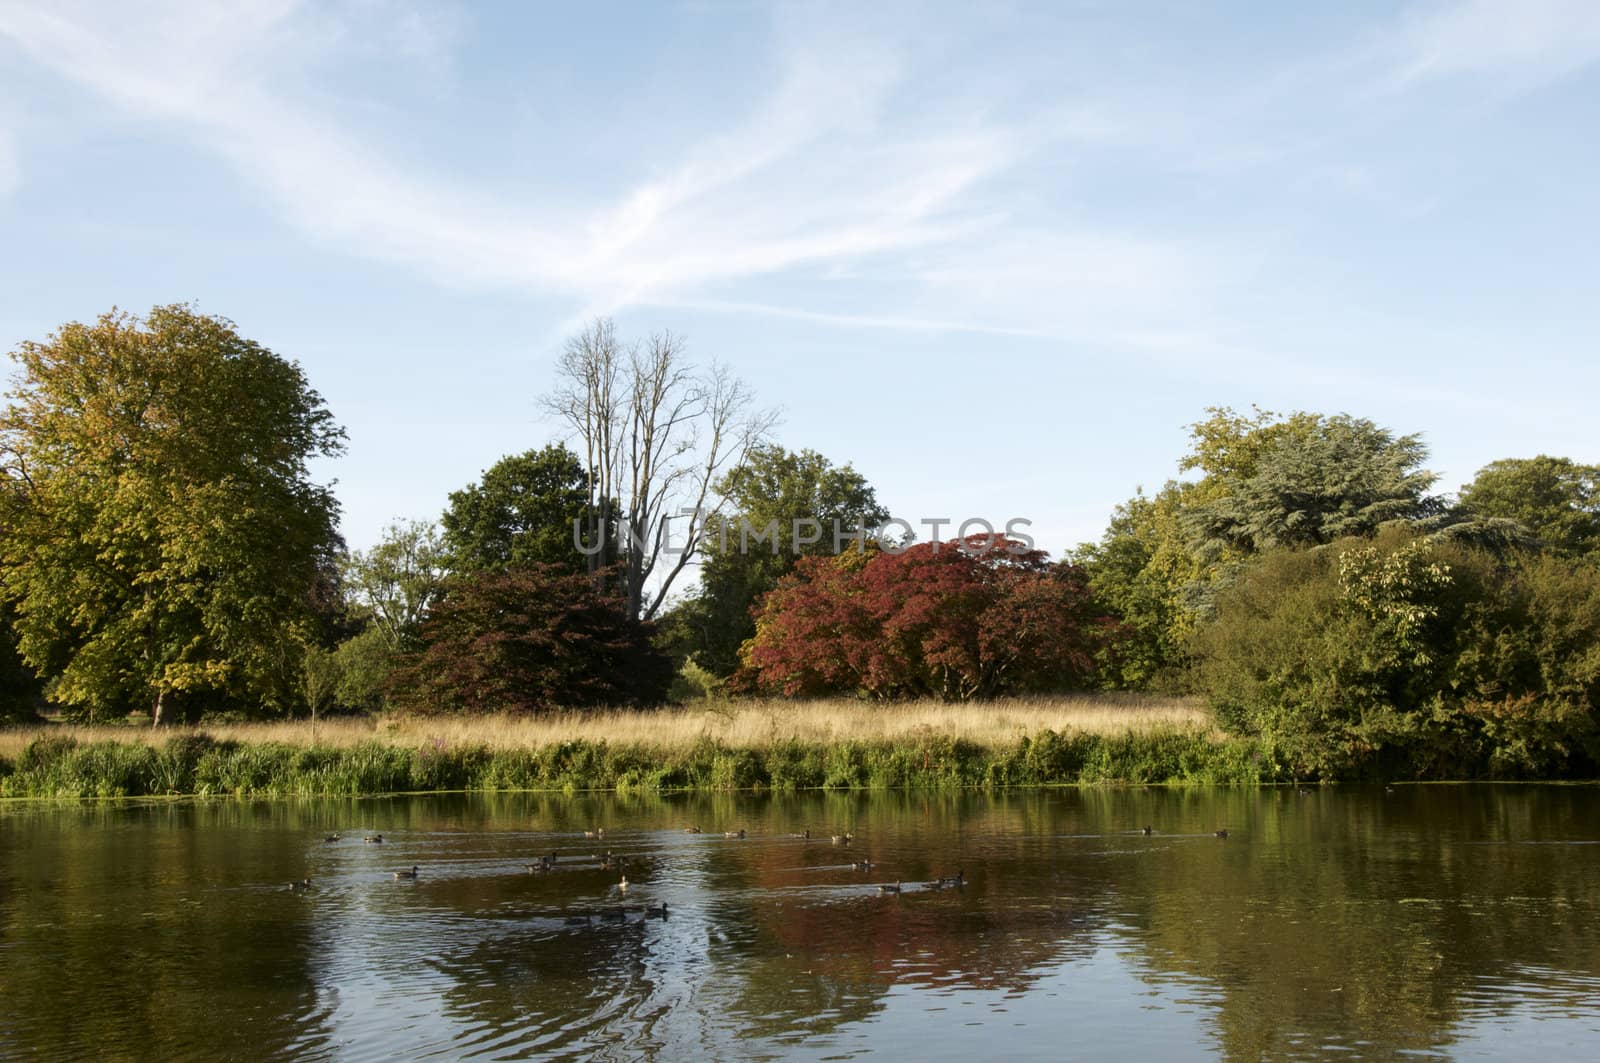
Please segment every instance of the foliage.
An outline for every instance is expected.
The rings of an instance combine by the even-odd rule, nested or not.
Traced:
[[[1428,451],[1418,435],[1398,436],[1362,418],[1296,413],[1279,422],[1260,410],[1255,419],[1243,419],[1223,408],[1193,428],[1195,444],[1183,467],[1204,469],[1214,488],[1184,514],[1194,547],[1202,557],[1222,557],[1232,550],[1251,555],[1273,548],[1320,545],[1342,537],[1371,535],[1388,522],[1420,520],[1438,512],[1438,504],[1426,494],[1437,478],[1420,467]]]
[[[495,748],[482,745],[429,743],[413,748],[369,742],[345,748],[214,739],[203,733],[175,735],[159,748],[133,742],[78,743],[69,738],[38,738],[10,765],[0,759],[0,796],[76,798],[174,794],[254,796],[366,795],[423,790],[536,790],[939,789],[1131,782],[1251,785],[1274,779],[1253,743],[1237,740],[1219,741],[1194,728],[1119,735],[1042,731],[995,749],[936,732],[894,741],[818,743],[787,739],[756,747],[734,747],[709,739],[687,747],[666,749],[597,740],[579,740],[534,747]]]
[[[1195,490],[1193,485],[1170,483],[1153,498],[1140,494],[1116,507],[1101,543],[1082,546],[1073,557],[1087,574],[1094,595],[1105,611],[1121,619],[1125,636],[1117,642],[1115,656],[1104,655],[1096,674],[1104,685],[1115,688],[1176,690],[1182,688],[1187,642],[1197,618],[1195,610],[1188,606],[1188,590],[1204,585],[1214,570],[1203,565],[1189,550],[1178,521],[1185,495]]]
[[[739,665],[739,647],[756,633],[752,607],[786,575],[800,556],[822,556],[835,553],[835,529],[844,537],[860,528],[875,528],[889,518],[865,479],[849,465],[835,466],[815,451],[790,452],[776,445],[753,447],[745,464],[724,477],[718,488],[728,499],[729,515],[710,521],[704,544],[700,593],[683,605],[679,621],[687,626],[688,648],[696,664],[719,676],[729,676]],[[795,535],[796,521],[816,522],[802,526]]]
[[[1191,445],[1179,468],[1202,474],[1197,481],[1171,481],[1151,499],[1141,494],[1117,509],[1101,543],[1081,548],[1076,555],[1103,605],[1126,622],[1131,632],[1117,662],[1102,670],[1111,685],[1177,687],[1188,664],[1185,648],[1197,624],[1209,616],[1215,596],[1248,560],[1268,550],[1324,544],[1348,535],[1370,536],[1389,523],[1427,522],[1441,513],[1440,503],[1426,494],[1435,477],[1421,468],[1427,450],[1416,435],[1397,436],[1365,419],[1297,412],[1284,417],[1257,408],[1250,416],[1216,406],[1205,420],[1190,426]]]
[[[355,712],[378,712],[386,708],[388,683],[400,656],[380,627],[372,626],[340,644],[334,652],[334,669],[335,673],[334,702],[341,707]]]
[[[390,524],[379,543],[367,552],[352,552],[344,558],[344,586],[352,615],[376,629],[394,654],[415,648],[421,623],[434,603],[442,596],[446,573],[446,551],[435,526],[429,522],[413,521]]]
[[[43,703],[43,688],[35,676],[26,666],[16,651],[15,639],[3,609],[0,609],[0,724],[28,720],[36,716]]]
[[[584,557],[573,544],[574,524],[584,518],[588,497],[585,466],[569,449],[558,444],[501,459],[484,473],[480,481],[450,494],[448,506],[441,519],[451,568],[457,571],[479,571],[492,568],[542,563],[558,565],[572,571],[586,571]]]
[[[1219,596],[1217,616],[1196,637],[1200,682],[1225,727],[1258,739],[1295,774],[1334,777],[1363,773],[1436,775],[1535,775],[1594,763],[1600,704],[1600,575],[1594,568],[1551,557],[1521,558],[1510,564],[1487,553],[1394,530],[1373,540],[1344,540],[1324,549],[1270,552]]]
[[[1541,455],[1530,459],[1503,459],[1491,463],[1479,471],[1473,481],[1462,488],[1458,505],[1463,516],[1475,521],[1508,520],[1516,523],[1544,546],[1572,557],[1600,550],[1600,466],[1578,464],[1569,459]]]
[[[651,625],[628,617],[617,600],[597,593],[587,577],[553,565],[534,565],[453,576],[446,593],[421,627],[422,650],[407,656],[390,683],[395,702],[417,712],[541,712],[563,707],[659,703],[671,678],[671,663],[651,647]]]
[[[1027,549],[1016,539],[978,537],[921,544],[896,552],[802,559],[761,604],[756,635],[744,652],[748,684],[790,697],[854,692],[876,698],[930,696],[953,701],[1082,685],[1092,677],[1096,653],[1112,635],[1113,625],[1093,611],[1084,575],[1074,565],[1048,566],[1041,551]]]
[[[693,660],[685,660],[673,678],[667,697],[675,703],[718,701],[726,697],[726,684],[723,679],[696,664]]]
[[[297,365],[240,336],[230,322],[181,306],[157,307],[144,319],[112,311],[92,325],[68,324],[41,343],[27,342],[13,354],[21,370],[0,424],[6,534],[0,542],[0,598],[12,604],[21,655],[50,684],[49,696],[80,717],[122,716],[132,707],[152,708],[159,720],[163,704],[189,715],[206,706],[236,705],[267,714],[287,712],[300,702],[300,647],[316,641],[314,597],[325,582],[337,544],[337,505],[329,489],[309,482],[308,461],[340,452],[343,434]]]

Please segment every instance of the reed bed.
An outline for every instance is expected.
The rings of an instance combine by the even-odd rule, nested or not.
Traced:
[[[263,723],[205,724],[197,728],[154,728],[129,725],[91,726],[52,724],[0,730],[0,757],[14,758],[40,734],[69,737],[82,744],[110,741],[160,745],[175,733],[198,731],[218,740],[344,749],[373,742],[410,748],[425,744],[484,747],[495,750],[531,748],[576,741],[596,741],[664,750],[685,749],[710,740],[731,748],[752,749],[787,741],[826,745],[847,742],[892,742],[938,734],[991,749],[1014,744],[1020,736],[1045,731],[1086,733],[1104,736],[1172,729],[1195,730],[1215,734],[1212,716],[1196,701],[1116,694],[1005,699],[979,703],[924,702],[874,703],[841,699],[798,702],[763,700],[715,702],[650,710],[600,710],[524,716],[337,718],[312,724],[309,720]]]
[[[853,789],[988,787],[1112,783],[1254,784],[1280,774],[1268,750],[1218,732],[1207,714],[1188,702],[1113,697],[1027,699],[974,705],[751,701],[644,712],[571,713],[541,718],[396,718],[174,728],[37,726],[0,734],[0,796],[67,798],[166,795],[300,796],[377,794],[407,791]]]

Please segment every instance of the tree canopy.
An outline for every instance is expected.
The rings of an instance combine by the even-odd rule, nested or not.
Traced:
[[[873,529],[889,517],[865,479],[848,464],[836,466],[814,451],[791,452],[775,444],[753,448],[744,464],[724,477],[718,489],[728,498],[727,515],[711,521],[704,541],[700,593],[683,606],[679,617],[689,630],[690,649],[697,664],[717,675],[728,676],[738,667],[739,646],[756,633],[751,608],[790,571],[799,557],[833,554],[835,527],[845,536],[859,528]],[[798,537],[795,533],[796,522],[816,522],[802,525]]]
[[[574,545],[574,522],[584,519],[588,500],[586,472],[581,460],[563,445],[555,444],[503,458],[487,470],[479,481],[451,494],[441,522],[452,569],[467,571],[541,563],[559,565],[572,571],[585,571],[585,557]]]
[[[671,663],[651,647],[651,625],[626,616],[619,601],[596,591],[588,577],[558,565],[536,564],[452,576],[445,597],[434,607],[421,629],[422,648],[404,660],[390,681],[395,701],[403,708],[425,713],[484,712],[535,713],[562,708],[651,704],[662,700],[671,677]]]
[[[1078,552],[1098,596],[1133,628],[1130,643],[1112,674],[1118,682],[1143,686],[1164,676],[1170,681],[1184,668],[1187,640],[1211,610],[1215,595],[1249,559],[1275,549],[1313,546],[1349,536],[1369,536],[1385,525],[1428,522],[1443,512],[1442,502],[1427,494],[1436,477],[1421,467],[1428,452],[1417,435],[1398,436],[1366,419],[1297,412],[1284,417],[1258,409],[1248,416],[1217,406],[1207,419],[1190,426],[1191,445],[1179,468],[1202,473],[1197,480],[1170,481],[1152,498],[1141,494],[1118,509],[1102,541]]]
[[[898,552],[876,551],[803,558],[763,601],[757,620],[757,633],[743,651],[747,671],[740,683],[787,696],[858,693],[878,698],[928,696],[951,700],[1080,687],[1091,681],[1097,654],[1117,626],[1094,609],[1082,572],[1073,565],[1049,566],[1042,551],[1026,549],[1016,540],[975,536],[968,540],[922,543]]]
[[[1462,488],[1458,503],[1463,515],[1475,521],[1507,520],[1516,522],[1541,544],[1571,556],[1600,552],[1600,466],[1580,464],[1568,459],[1541,455],[1530,459],[1503,459],[1491,463],[1479,471],[1473,481]]]
[[[0,422],[0,460],[6,533],[0,541],[0,596],[12,607],[20,654],[35,671],[50,676],[49,697],[78,713],[99,717],[180,702],[183,709],[231,703],[268,713],[287,711],[299,697],[301,648],[315,637],[314,605],[338,547],[336,502],[329,488],[311,482],[308,461],[342,451],[343,433],[298,366],[240,335],[230,321],[176,305],[155,308],[144,318],[114,311],[89,324],[69,323],[42,342],[24,342],[12,356],[21,369]]]

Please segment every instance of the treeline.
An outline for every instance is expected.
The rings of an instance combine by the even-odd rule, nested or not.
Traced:
[[[725,368],[694,366],[670,333],[626,343],[602,320],[568,343],[544,406],[568,429],[566,441],[505,458],[450,496],[439,519],[398,523],[369,551],[343,549],[332,492],[310,481],[309,460],[339,453],[344,435],[296,365],[240,337],[230,323],[177,306],[70,325],[13,353],[19,369],[0,432],[0,712],[19,719],[52,702],[70,719],[278,717],[330,712],[519,713],[736,695],[977,698],[1068,690],[1123,689],[1202,695],[1262,763],[1263,778],[1593,774],[1600,756],[1600,468],[1548,456],[1492,462],[1455,496],[1437,494],[1421,440],[1351,416],[1216,409],[1193,427],[1181,478],[1117,507],[1104,538],[1057,561],[1005,534],[926,542],[837,535],[890,517],[863,476],[812,451],[791,452],[769,441],[772,418]],[[695,561],[699,584],[680,586]]]

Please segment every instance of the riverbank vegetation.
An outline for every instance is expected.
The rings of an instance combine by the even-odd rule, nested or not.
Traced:
[[[1043,785],[1110,782],[1239,784],[1274,780],[1277,769],[1252,746],[1217,733],[1205,711],[1185,700],[1098,696],[997,702],[982,712],[941,702],[914,702],[882,707],[836,702],[746,701],[702,709],[573,713],[551,716],[421,717],[223,724],[184,729],[56,724],[14,729],[0,736],[0,796],[284,795],[355,794],[427,790],[608,789],[793,789]]]
[[[4,793],[329,792],[446,787],[988,785],[1096,780],[1591,777],[1600,772],[1600,467],[1545,455],[1494,461],[1455,494],[1437,493],[1422,440],[1347,414],[1206,411],[1173,480],[1116,508],[1102,539],[1052,560],[1017,527],[957,526],[955,536],[898,520],[854,467],[775,443],[772,418],[723,367],[696,368],[670,334],[630,345],[601,320],[568,343],[545,404],[570,436],[500,460],[450,497],[436,520],[400,521],[366,551],[344,548],[333,491],[310,480],[311,461],[338,454],[344,435],[297,365],[241,337],[229,322],[176,306],[69,326],[12,354],[19,370],[0,424],[0,718],[19,724],[0,762]],[[1176,698],[1145,721],[1119,701],[1063,702],[1070,695]],[[28,730],[47,705],[73,728]],[[138,735],[129,719],[186,727]],[[1072,709],[1111,705],[1109,726]]]

